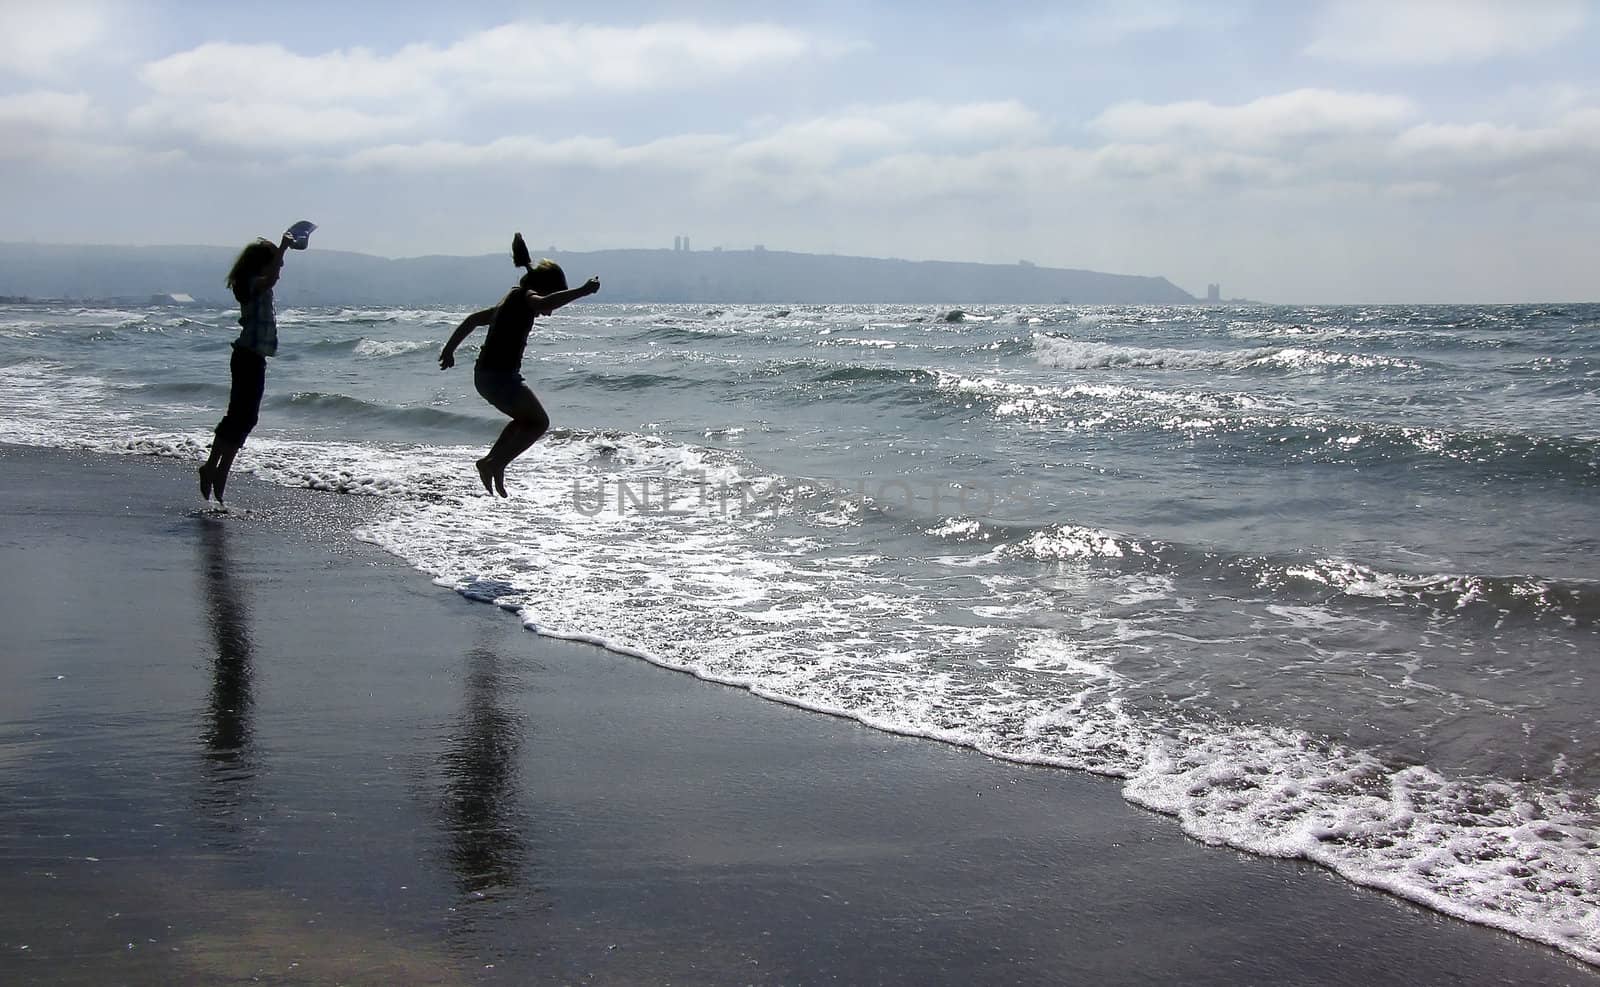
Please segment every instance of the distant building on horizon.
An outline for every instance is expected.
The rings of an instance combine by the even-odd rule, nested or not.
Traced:
[[[680,252],[683,248],[683,238],[680,236],[675,236],[674,239],[673,248],[674,252]]]
[[[1220,283],[1208,283],[1207,287],[1206,302],[1209,304],[1219,304],[1221,300]]]

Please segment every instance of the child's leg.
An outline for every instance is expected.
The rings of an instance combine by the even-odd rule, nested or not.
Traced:
[[[500,470],[518,453],[513,451],[520,443],[521,421],[514,419],[506,424],[484,459]]]
[[[503,468],[499,455],[512,444],[512,437],[518,426],[518,422],[514,420],[507,423],[499,436],[486,455],[475,462],[480,481],[487,492],[493,495],[495,491],[493,484],[496,477]]]
[[[524,385],[517,394],[514,409],[514,428],[508,428],[502,435],[495,461],[500,464],[501,470],[530,447],[548,430],[550,423],[547,413],[531,390]]]
[[[222,502],[227,480],[235,455],[257,423],[265,380],[265,357],[235,347],[230,363],[232,382],[227,412],[216,428],[214,440],[206,462],[198,469],[202,495],[209,497],[214,494],[218,502]]]
[[[518,427],[506,449],[503,463],[507,464],[529,449],[548,429],[548,418],[542,416],[534,420],[522,420],[515,423]]]
[[[505,497],[509,496],[504,484],[504,471],[509,462],[527,448],[532,442],[526,437],[528,423],[515,419],[506,425],[486,456],[475,463],[481,482],[490,493]]]
[[[511,460],[519,456],[535,443],[548,429],[548,419],[542,417],[534,421],[522,420],[515,422],[504,437],[506,442],[502,454],[505,458],[497,459],[493,480],[496,492],[503,497],[509,496],[505,486],[504,473]]]
[[[235,456],[240,447],[235,445],[223,447],[219,450],[216,464],[213,469],[212,476],[212,485],[216,501],[221,505],[224,500],[224,491]]]
[[[512,416],[512,421],[506,425],[486,456],[476,464],[481,480],[486,488],[503,497],[509,496],[504,484],[504,471],[508,464],[523,453],[546,432],[549,426],[548,416],[531,390],[522,383],[509,395],[496,394],[496,407]]]

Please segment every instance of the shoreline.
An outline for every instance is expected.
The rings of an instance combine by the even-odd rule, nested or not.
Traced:
[[[274,487],[241,475],[229,487],[242,513],[220,518],[200,514],[191,469],[174,461],[0,446],[5,580],[0,626],[10,627],[16,688],[0,702],[1,966],[10,982],[213,982],[236,979],[462,982],[994,982],[1481,982],[1600,983],[1600,972],[1555,950],[1353,885],[1316,864],[1259,857],[1192,841],[1172,819],[1125,803],[1114,779],[1005,761],[726,690],[618,653],[529,633],[502,613],[446,590],[350,532],[383,502]]]

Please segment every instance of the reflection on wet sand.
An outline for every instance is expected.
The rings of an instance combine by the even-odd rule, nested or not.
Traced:
[[[483,897],[516,890],[526,864],[527,849],[522,831],[526,822],[518,808],[517,761],[524,730],[521,714],[503,702],[502,658],[486,649],[469,651],[463,708],[439,761],[445,775],[442,809],[448,839],[450,864],[461,892]]]
[[[239,828],[239,809],[246,799],[257,768],[252,743],[252,697],[253,653],[249,630],[250,615],[249,602],[236,585],[228,553],[228,524],[218,520],[206,520],[201,527],[202,562],[199,573],[207,620],[214,644],[211,687],[200,735],[207,767],[205,783],[199,797],[205,817],[233,832]]]

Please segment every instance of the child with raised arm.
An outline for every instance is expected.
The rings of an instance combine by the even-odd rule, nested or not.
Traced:
[[[259,238],[242,249],[224,281],[240,305],[240,334],[233,344],[230,365],[231,386],[226,413],[215,429],[214,440],[206,462],[197,468],[202,496],[209,500],[213,495],[220,506],[234,457],[258,421],[260,403],[264,392],[266,359],[277,354],[277,333],[273,296],[286,249],[305,249],[315,225],[303,220],[284,233],[278,244]]]
[[[454,350],[477,326],[489,326],[473,375],[475,388],[486,401],[511,418],[486,455],[475,462],[480,481],[491,495],[508,496],[504,480],[505,468],[544,434],[550,425],[548,416],[520,373],[524,350],[535,318],[549,314],[571,301],[599,291],[599,278],[592,278],[580,287],[569,289],[561,267],[547,258],[536,265],[528,261],[519,233],[514,244],[514,256],[527,271],[497,306],[469,314],[445,344],[438,359],[441,370],[454,366]]]

